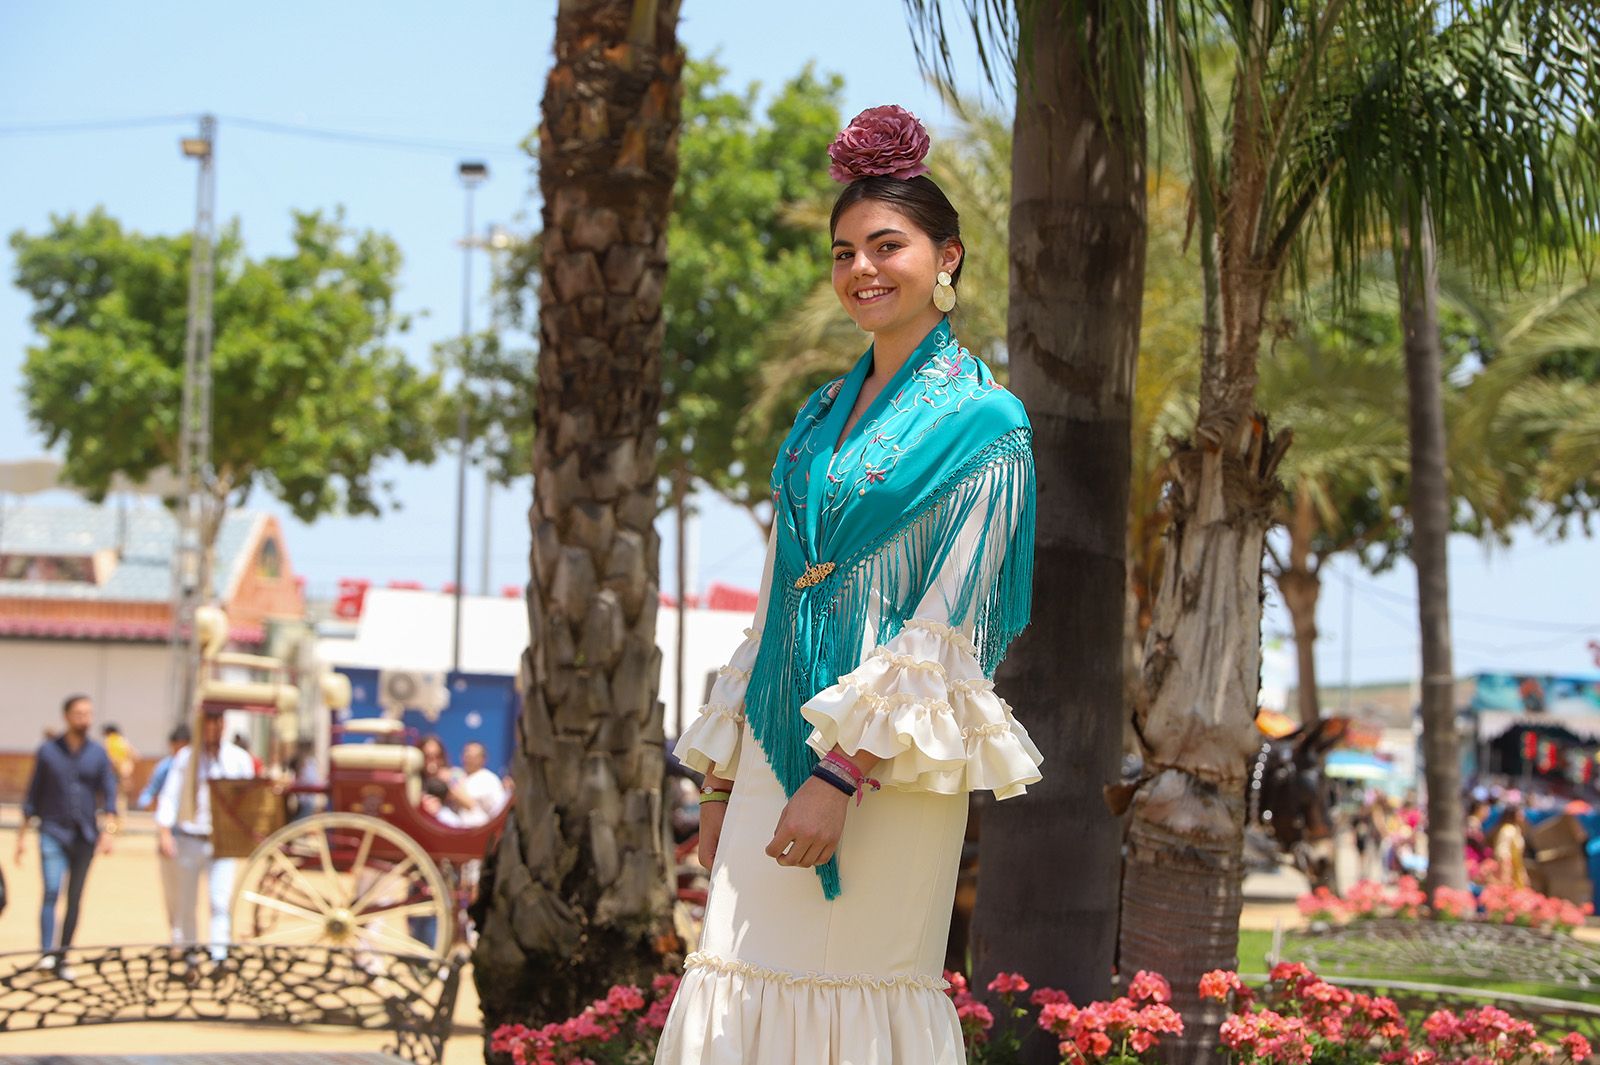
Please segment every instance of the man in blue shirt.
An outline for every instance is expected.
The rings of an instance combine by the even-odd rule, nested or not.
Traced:
[[[94,709],[88,696],[72,695],[62,704],[65,729],[61,736],[47,741],[39,748],[24,803],[24,822],[17,835],[16,861],[23,861],[27,826],[37,824],[44,888],[40,919],[41,950],[47,953],[70,948],[78,918],[80,901],[88,869],[95,852],[110,853],[112,838],[120,826],[117,819],[118,777],[105,749],[89,737]],[[58,944],[54,934],[57,901],[64,877],[67,882],[67,905]],[[104,825],[97,822],[97,808],[105,813]],[[59,963],[59,953],[51,961]]]

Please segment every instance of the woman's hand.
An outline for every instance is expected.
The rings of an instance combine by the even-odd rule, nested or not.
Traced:
[[[700,805],[697,853],[700,862],[708,871],[713,867],[728,806],[727,802],[709,802]]]
[[[812,867],[826,862],[834,855],[842,834],[850,796],[817,778],[808,778],[783,809],[774,836],[764,851],[782,866]]]

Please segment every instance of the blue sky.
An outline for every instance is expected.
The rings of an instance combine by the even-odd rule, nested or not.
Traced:
[[[534,126],[551,51],[555,4],[466,1],[448,5],[400,0],[262,6],[182,3],[123,5],[66,2],[0,5],[0,127],[217,113],[221,122],[217,149],[219,214],[239,221],[251,252],[273,252],[285,246],[290,209],[345,207],[349,223],[389,232],[403,249],[402,310],[425,313],[403,343],[418,361],[460,324],[462,194],[455,178],[455,163],[466,156],[488,161],[492,178],[478,193],[477,220],[512,224],[532,211],[530,161],[516,147]],[[845,76],[845,113],[891,100],[909,106],[937,132],[947,115],[917,71],[901,4],[889,0],[787,4],[684,0],[681,37],[693,57],[717,56],[735,85],[781,82],[809,61]],[[1600,635],[1600,546],[1588,540],[1550,546],[1523,536],[1511,550],[1489,553],[1466,540],[1452,545],[1458,669],[1594,670],[1584,642]],[[174,233],[193,221],[194,172],[175,144],[194,124],[186,120],[134,129],[0,136],[0,232],[39,231],[52,213],[83,212],[101,204],[133,229]],[[386,470],[405,509],[380,519],[326,519],[309,528],[286,517],[291,555],[316,592],[327,592],[341,576],[445,582],[452,573],[454,464],[444,460],[432,468]],[[1324,682],[1339,680],[1348,637],[1355,681],[1415,676],[1414,573],[1405,564],[1383,577],[1355,577],[1353,625],[1344,626],[1343,583],[1332,580],[1323,600],[1319,654]],[[30,336],[27,301],[9,283],[13,261],[8,246],[0,254],[0,460],[38,455],[44,442],[23,423],[20,367]],[[756,584],[762,550],[746,517],[707,499],[698,540],[698,580]],[[492,496],[491,589],[526,581],[528,486]],[[426,148],[404,150],[251,129],[240,119],[425,142]],[[483,487],[475,478],[469,493],[468,588],[478,587]],[[671,583],[671,529],[663,527],[662,584]],[[977,62],[968,53],[957,60],[969,89],[978,86]],[[1268,617],[1268,636],[1287,627],[1274,603]],[[284,512],[259,495],[252,504]]]

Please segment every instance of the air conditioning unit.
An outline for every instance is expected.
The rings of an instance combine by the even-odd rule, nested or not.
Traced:
[[[431,721],[437,721],[442,711],[449,706],[450,697],[443,673],[408,670],[387,670],[380,672],[378,687],[378,702],[386,717],[399,718],[407,710],[414,710],[423,714]]]

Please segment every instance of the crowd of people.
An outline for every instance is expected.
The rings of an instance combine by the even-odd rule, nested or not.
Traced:
[[[168,735],[168,749],[136,794],[131,788],[139,756],[115,725],[106,726],[98,743],[91,734],[95,707],[90,697],[75,693],[62,703],[62,727],[50,733],[37,751],[25,795],[14,855],[15,868],[24,868],[35,835],[43,892],[39,917],[40,967],[69,980],[73,974],[65,960],[78,927],[84,888],[94,857],[110,853],[128,808],[153,812],[162,893],[171,944],[186,947],[204,946],[214,960],[224,959],[231,938],[230,905],[239,860],[214,854],[210,788],[202,786],[184,794],[196,748],[191,728],[181,724]],[[463,747],[460,767],[453,765],[442,738],[429,734],[416,742],[422,754],[420,810],[447,828],[469,828],[486,824],[500,812],[510,797],[505,781],[487,767],[488,752],[482,743],[470,742]],[[222,714],[205,714],[200,725],[198,779],[261,779],[266,769],[241,736],[227,738]],[[309,743],[302,743],[289,760],[287,778],[301,785],[322,783],[321,771]],[[289,795],[289,816],[306,816],[318,809],[315,795]],[[201,939],[198,916],[203,881],[210,914],[205,937]],[[476,883],[478,863],[455,871],[464,885]],[[417,939],[431,941],[433,928],[412,928]],[[64,896],[65,912],[56,920]]]
[[[1559,798],[1500,786],[1478,785],[1467,795],[1467,812],[1464,827],[1466,860],[1470,877],[1479,884],[1497,883],[1521,889],[1530,886],[1527,862],[1529,811],[1539,814],[1568,807],[1569,803]],[[1358,876],[1363,879],[1386,879],[1404,875],[1423,876],[1428,868],[1426,810],[1413,791],[1398,799],[1374,788],[1346,807],[1344,822],[1353,835],[1358,858]]]

